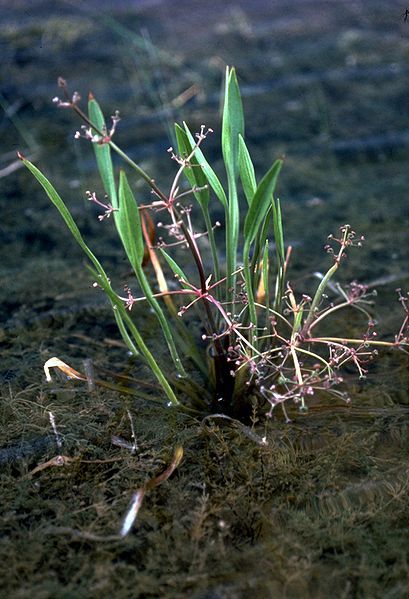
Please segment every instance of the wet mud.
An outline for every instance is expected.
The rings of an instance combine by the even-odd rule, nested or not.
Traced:
[[[2,70],[0,93],[0,187],[2,260],[0,266],[0,494],[0,572],[3,591],[16,598],[109,597],[216,599],[297,597],[398,598],[409,594],[408,547],[409,514],[408,357],[402,352],[382,354],[363,383],[347,375],[352,402],[348,407],[320,397],[305,416],[293,411],[287,424],[279,413],[266,420],[260,412],[246,428],[228,420],[194,418],[168,409],[144,366],[129,361],[104,298],[93,287],[82,257],[53,207],[16,159],[17,150],[34,159],[60,191],[90,245],[116,283],[127,281],[130,274],[111,222],[100,224],[95,207],[85,200],[85,190],[99,187],[91,147],[72,138],[79,124],[72,115],[52,105],[60,74],[85,98],[90,88],[108,113],[120,109],[122,118],[115,140],[168,188],[174,167],[165,150],[172,144],[172,121],[187,120],[193,128],[205,123],[216,131],[205,149],[221,174],[218,138],[220,95],[225,65],[236,65],[243,94],[249,144],[258,171],[265,170],[276,156],[286,155],[279,189],[287,237],[294,245],[291,279],[299,293],[313,283],[312,272],[325,270],[329,260],[322,249],[328,234],[347,222],[368,239],[363,249],[350,255],[339,280],[380,281],[375,312],[381,338],[394,336],[401,318],[395,287],[408,288],[408,226],[409,138],[408,87],[409,25],[400,2],[313,1],[281,2],[133,2],[57,2],[21,0],[12,4],[0,2]],[[115,384],[132,384],[132,395],[56,376],[47,386],[42,366],[53,355],[82,370],[84,360],[91,359],[98,375]],[[132,531],[125,539],[115,539],[133,492],[167,467],[177,445],[184,447],[184,458],[169,480],[147,493]],[[166,354],[149,314],[140,314],[141,329],[159,353]],[[132,442],[131,415],[138,447],[136,453],[112,443],[112,437]],[[48,416],[53,413],[63,444],[59,448]],[[61,464],[34,470],[59,455],[70,458]],[[149,195],[140,183],[135,183],[140,199]]]

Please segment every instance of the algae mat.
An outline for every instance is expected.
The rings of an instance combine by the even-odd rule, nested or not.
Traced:
[[[295,413],[292,422],[255,420],[248,430],[216,418],[201,422],[173,413],[157,402],[157,389],[150,387],[151,401],[59,380],[46,387],[41,365],[54,354],[81,369],[83,360],[91,357],[97,371],[123,373],[145,382],[148,375],[139,364],[128,364],[106,304],[93,291],[79,253],[35,183],[14,163],[17,148],[34,157],[60,190],[108,271],[126,277],[126,268],[112,228],[102,229],[91,206],[84,201],[84,192],[95,184],[96,174],[90,148],[71,140],[78,123],[51,104],[59,74],[85,95],[90,87],[107,110],[120,109],[123,118],[116,140],[164,184],[171,179],[172,165],[167,156],[173,119],[216,129],[207,149],[218,167],[217,143],[221,84],[226,63],[236,65],[245,104],[250,147],[260,172],[275,156],[285,154],[286,162],[280,184],[287,238],[294,245],[293,280],[309,284],[311,271],[325,269],[326,258],[321,249],[329,232],[348,221],[369,240],[362,252],[352,255],[343,276],[369,283],[378,281],[377,313],[383,334],[391,336],[400,319],[394,288],[407,286],[409,212],[407,208],[409,123],[407,104],[409,27],[402,2],[313,1],[204,3],[186,2],[107,2],[30,2],[0,3],[2,59],[0,184],[2,259],[0,275],[1,413],[0,453],[2,502],[0,552],[2,588],[12,597],[182,597],[201,599],[260,597],[403,597],[409,593],[408,550],[408,359],[404,354],[382,356],[366,384],[351,382],[353,401],[349,408],[319,401],[305,418]],[[122,540],[114,539],[133,492],[167,467],[178,444],[184,447],[184,459],[168,481],[147,493],[132,533]],[[73,461],[29,474],[59,453],[47,412],[52,411],[63,440],[62,452]],[[111,443],[112,436],[133,441],[128,412],[132,415],[138,452]],[[134,384],[141,397],[147,387]]]

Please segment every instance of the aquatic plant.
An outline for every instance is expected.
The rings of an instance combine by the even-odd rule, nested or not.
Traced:
[[[194,136],[186,123],[175,125],[177,148],[167,150],[178,167],[168,193],[159,188],[154,179],[114,143],[113,136],[120,118],[117,111],[112,117],[112,126],[108,130],[102,110],[93,95],[89,97],[87,115],[80,107],[80,94],[70,95],[64,79],[58,81],[65,97],[53,99],[59,107],[72,109],[85,123],[75,137],[88,139],[94,147],[97,164],[107,198],[103,200],[94,192],[88,192],[89,199],[103,210],[100,221],[112,217],[135,276],[135,283],[125,285],[125,295],[116,291],[102,265],[85,242],[67,207],[47,178],[27,159],[20,157],[45,190],[89,260],[95,286],[101,288],[109,298],[120,333],[130,353],[148,364],[170,403],[186,410],[243,417],[249,414],[255,398],[272,409],[280,404],[286,416],[285,403],[291,399],[305,412],[308,399],[323,390],[347,401],[347,393],[337,388],[342,382],[342,370],[348,364],[354,365],[360,378],[365,377],[368,363],[380,347],[404,347],[408,345],[408,297],[398,293],[405,315],[401,329],[392,342],[379,341],[368,309],[369,295],[367,286],[354,283],[345,288],[332,280],[350,247],[362,245],[364,238],[356,234],[349,225],[341,226],[339,236],[329,236],[326,250],[331,257],[331,264],[312,295],[297,295],[287,276],[292,247],[285,247],[280,202],[274,193],[283,160],[278,158],[259,180],[246,144],[242,103],[235,70],[227,67],[222,122],[221,146],[226,173],[226,189],[201,150],[212,130],[203,126]],[[158,362],[132,316],[141,302],[147,303],[156,316],[169,352],[172,366]],[[326,321],[340,310],[353,307],[361,311],[368,325],[360,338],[348,338],[345,329],[336,337],[319,335]],[[125,170],[116,173],[111,158],[112,150],[150,187],[153,198],[149,203],[137,202]],[[210,200],[219,202],[224,212],[224,242],[220,243],[220,222],[212,223]],[[172,252],[175,247],[185,249],[186,264],[181,265]],[[188,375],[189,369],[202,372],[203,385]],[[166,232],[156,244],[151,234],[155,228]],[[145,267],[148,259],[157,279],[152,281]],[[199,220],[198,209],[205,229],[201,233],[193,223]],[[168,222],[154,222],[152,217],[164,213]],[[169,274],[177,280],[178,289],[169,288]],[[63,364],[63,369],[80,378],[80,374]],[[332,289],[336,298],[330,302],[326,294]]]

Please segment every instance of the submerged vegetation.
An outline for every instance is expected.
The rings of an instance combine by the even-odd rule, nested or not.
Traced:
[[[210,413],[213,392],[207,379],[208,359],[200,325],[201,299],[170,326],[187,325],[195,337],[204,372],[176,346],[190,379],[177,377],[156,317],[144,299],[127,311],[166,375],[180,405],[173,408],[141,357],[128,358],[109,302],[81,262],[88,262],[41,186],[26,168],[2,178],[2,237],[5,247],[2,276],[1,486],[2,505],[0,545],[2,588],[11,597],[81,597],[229,599],[247,597],[409,597],[408,539],[409,523],[409,359],[405,351],[384,349],[368,367],[368,379],[360,381],[352,361],[343,367],[344,382],[335,388],[349,393],[349,405],[321,390],[305,397],[310,413],[301,415],[291,399],[283,405],[293,422],[288,425],[279,406],[270,418],[263,417],[270,407],[254,386],[244,398],[255,407],[249,423]],[[2,115],[3,164],[15,158],[16,145],[47,176],[66,203],[87,244],[103,265],[117,294],[127,299],[126,282],[135,298],[145,296],[129,268],[112,216],[98,221],[106,209],[84,199],[87,188],[107,205],[94,165],[97,144],[73,139],[77,116],[52,104],[54,74],[68,73],[71,91],[92,88],[107,118],[118,107],[123,118],[113,139],[167,191],[178,166],[166,153],[165,133],[172,122],[187,122],[193,134],[203,122],[216,130],[200,146],[224,186],[218,117],[220,70],[226,64],[236,64],[246,117],[245,137],[258,179],[276,156],[286,155],[276,188],[283,214],[285,247],[294,246],[286,273],[297,302],[316,291],[316,274],[333,266],[332,257],[321,250],[327,235],[347,221],[368,239],[363,248],[352,247],[329,283],[319,309],[342,303],[339,288],[355,278],[369,285],[362,307],[379,320],[377,340],[392,340],[399,329],[400,310],[394,287],[407,288],[408,215],[405,209],[409,154],[406,115],[408,26],[389,3],[360,4],[332,3],[297,2],[283,13],[283,3],[172,4],[164,2],[60,3],[21,1],[3,9],[2,41],[5,75],[2,90],[8,105],[37,143],[37,152]],[[347,307],[332,312],[312,329],[314,335],[359,338],[369,318],[358,310]],[[220,279],[225,275],[224,208],[211,189],[209,209],[220,256]],[[139,205],[151,203],[150,189],[111,148],[116,183],[122,165]],[[52,370],[53,383],[43,381],[41,365],[56,355],[89,377],[83,383]],[[164,249],[180,265],[190,282],[198,284],[196,265],[183,245]],[[149,225],[150,245],[155,246],[161,233],[167,243],[167,212],[143,211],[155,220],[156,243]],[[194,204],[191,215],[196,233],[205,231],[201,209],[192,195],[179,201]],[[207,235],[197,239],[207,277],[213,270]],[[270,305],[274,310],[275,245],[270,227]],[[156,249],[170,292],[181,288],[160,252]],[[143,268],[154,292],[160,292],[146,251]],[[174,101],[194,83],[197,95],[175,109]],[[185,456],[166,482],[153,487],[177,462],[181,445]],[[172,294],[176,311],[195,297]],[[247,201],[239,184],[241,235]],[[310,346],[325,358],[327,345]],[[180,192],[193,187],[181,175]],[[125,534],[142,499],[134,528]],[[283,316],[291,321],[292,309],[283,304]],[[256,307],[260,329],[263,325],[263,308]],[[53,413],[57,434],[53,434],[49,413]],[[134,41],[143,26],[148,35]],[[111,28],[113,16],[123,30]],[[157,299],[166,314],[165,296]],[[86,98],[78,106],[88,113]],[[238,267],[243,259],[239,240]],[[368,295],[376,287],[378,298]]]
[[[371,298],[367,286],[354,282],[344,288],[333,279],[349,248],[361,246],[365,238],[356,234],[349,225],[341,225],[339,235],[329,235],[326,248],[332,262],[311,295],[301,294],[288,279],[288,267],[293,248],[285,245],[280,201],[275,191],[283,160],[278,158],[261,178],[257,178],[246,142],[242,103],[235,70],[227,68],[221,139],[227,186],[223,185],[203,153],[206,138],[214,132],[202,125],[198,133],[193,134],[186,123],[175,125],[177,148],[168,150],[178,169],[168,192],[164,192],[148,174],[114,143],[113,136],[120,118],[117,111],[112,117],[112,126],[108,130],[101,108],[93,96],[89,97],[87,114],[80,107],[80,94],[70,95],[65,80],[58,80],[65,97],[54,99],[57,106],[72,109],[85,123],[76,135],[92,142],[105,194],[104,200],[95,192],[88,192],[88,198],[102,209],[101,221],[112,216],[135,278],[134,282],[127,281],[122,294],[115,290],[106,271],[84,240],[67,207],[50,182],[30,161],[21,156],[23,162],[41,184],[89,260],[95,287],[101,288],[109,299],[120,332],[129,352],[147,362],[171,405],[193,414],[218,414],[241,419],[249,417],[255,405],[265,406],[269,415],[276,406],[281,406],[286,416],[286,401],[293,401],[302,412],[308,409],[308,399],[325,391],[348,402],[347,389],[343,388],[342,370],[349,365],[353,365],[361,379],[366,376],[368,363],[382,347],[407,348],[409,323],[408,297],[399,290],[398,298],[404,311],[404,321],[393,341],[378,341],[370,308]],[[142,304],[156,315],[171,359],[164,364],[150,351],[149,339],[143,338],[133,317]],[[350,337],[344,326],[335,337],[325,326],[340,309],[359,309],[365,324],[362,335]],[[151,202],[137,201],[125,170],[115,173],[111,151],[118,153],[128,167],[149,185],[152,196]],[[212,222],[211,200],[219,202],[224,213],[224,223]],[[59,365],[74,376],[82,376],[57,360],[46,367]],[[151,280],[147,265],[153,268],[156,280]],[[157,230],[165,231],[156,243],[154,239]],[[202,382],[188,375],[201,372]],[[176,278],[177,288],[169,281]]]

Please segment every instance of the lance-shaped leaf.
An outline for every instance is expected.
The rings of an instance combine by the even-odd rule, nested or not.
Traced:
[[[86,244],[77,226],[65,204],[47,178],[29,161],[21,157],[24,164],[39,182],[47,194],[49,198],[56,207],[74,238],[83,250],[92,264],[94,273],[97,279],[99,284],[109,299],[113,308],[119,315],[122,327],[121,331],[127,329],[162,387],[168,398],[175,405],[179,403],[165,376],[151,353],[121,300],[112,288],[109,279],[100,263],[93,253]],[[124,341],[130,340],[129,335],[125,335]]]
[[[208,207],[209,206],[210,194],[208,176],[213,177],[213,183],[219,191],[222,203],[227,201],[219,181],[209,165],[203,167],[197,156],[199,149],[193,140],[185,124],[185,129],[182,129],[179,125],[175,124],[175,128],[178,146],[179,154],[185,158],[189,156],[195,148],[194,153],[190,160],[191,168],[186,167],[184,171],[192,188],[198,187],[203,189],[193,192],[200,205],[205,220],[207,232],[210,244],[215,273],[216,278],[220,279],[220,273],[217,249],[212,225]]]
[[[205,158],[203,153],[199,147],[195,151],[195,155],[206,177],[209,184],[212,188],[215,194],[224,207],[227,210],[227,198],[223,188],[216,174]],[[191,147],[192,149],[195,145],[195,141],[186,123],[184,123],[184,127]]]
[[[244,118],[241,98],[235,69],[227,67],[224,105],[222,127],[222,152],[230,185],[237,180],[238,170],[238,161],[239,135],[244,136]]]
[[[270,319],[270,314],[269,310],[270,304],[269,279],[269,272],[270,268],[269,259],[269,242],[266,238],[265,245],[263,255],[262,274],[262,278],[264,291],[264,304],[266,308],[265,321],[265,326],[267,331],[269,331],[271,326]]]
[[[114,209],[118,209],[118,200],[110,147],[108,143],[93,143],[98,169],[102,180],[105,191]],[[93,129],[91,133],[98,135],[99,132],[106,133],[106,126],[104,116],[100,107],[91,94],[88,104],[88,115],[91,122],[98,128],[98,132]]]
[[[300,310],[296,312],[294,316],[293,330],[293,334],[297,332],[300,328],[302,324],[303,310],[304,309],[298,309]]]
[[[284,264],[285,258],[285,251],[282,221],[280,202],[278,197],[276,201],[272,200],[273,217],[273,221],[274,235],[276,247],[277,254],[280,264]]]
[[[173,272],[177,277],[181,285],[186,289],[190,289],[190,287],[184,284],[184,281],[188,281],[188,278],[180,267],[170,255],[162,248],[160,248],[161,253],[165,259],[169,266]]]
[[[119,209],[117,217],[117,227],[128,258],[135,271],[142,266],[144,255],[144,242],[141,221],[138,207],[124,171],[120,171],[119,196]]]
[[[276,200],[272,199],[273,219],[273,225],[277,259],[277,270],[275,290],[274,310],[279,311],[282,303],[282,299],[284,295],[285,279],[285,250],[280,203],[279,199]]]
[[[268,237],[268,233],[271,219],[272,211],[271,206],[267,211],[265,215],[264,220],[257,233],[253,247],[253,253],[250,265],[250,270],[253,283],[253,289],[256,289],[257,283],[259,276],[259,271],[260,263],[262,260],[262,254],[265,243]]]
[[[144,245],[143,234],[138,207],[132,191],[127,180],[126,173],[122,170],[120,174],[119,197],[119,215],[117,221],[117,225],[120,236],[129,260],[137,278],[143,293],[149,303],[153,309],[161,327],[175,365],[178,371],[181,376],[187,376],[177,351],[175,341],[168,321],[160,305],[154,296],[153,292],[146,276],[142,268],[142,264],[144,253]]]
[[[226,170],[228,183],[228,209],[226,213],[226,261],[227,267],[226,290],[226,301],[233,301],[233,293],[236,278],[234,274],[237,262],[237,254],[240,220],[237,188],[238,170],[238,153],[239,135],[244,136],[244,118],[241,99],[235,70],[227,67],[226,72],[225,94],[222,123],[222,152]]]
[[[239,134],[239,153],[238,157],[239,163],[239,175],[248,204],[250,205],[256,191],[257,186],[254,167],[248,150],[241,134]]]
[[[197,157],[194,154],[189,161],[190,166],[186,166],[184,172],[194,192],[195,197],[204,211],[207,207],[210,199],[210,191],[209,191],[207,178],[199,164]],[[185,130],[181,128],[178,124],[175,124],[175,130],[178,147],[178,152],[181,157],[185,159],[189,157],[193,151],[194,145],[192,146]]]
[[[254,239],[260,226],[263,222],[266,214],[271,204],[272,195],[273,195],[277,180],[282,164],[282,160],[276,160],[272,166],[263,178],[258,186],[246,216],[244,227],[245,245],[250,246]]]
[[[109,281],[99,261],[88,247],[83,239],[79,230],[68,209],[63,201],[60,197],[55,189],[52,185],[36,166],[26,159],[20,156],[23,163],[34,176],[41,185],[52,202],[56,207],[74,238],[83,250],[89,259],[93,264],[98,274],[107,281]]]

